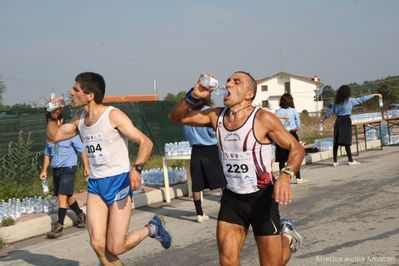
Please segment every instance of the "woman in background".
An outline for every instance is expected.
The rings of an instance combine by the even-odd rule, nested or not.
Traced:
[[[333,165],[334,167],[338,166],[337,157],[338,146],[344,146],[348,159],[348,164],[351,166],[361,164],[353,159],[351,151],[352,139],[352,122],[350,116],[352,113],[353,106],[356,105],[361,104],[371,99],[376,96],[382,98],[382,95],[378,93],[362,96],[355,98],[351,98],[351,88],[347,85],[342,85],[338,90],[336,96],[335,101],[326,112],[321,122],[322,123],[334,113],[337,117],[334,126],[334,132],[333,155]]]
[[[291,133],[298,142],[299,138],[296,132],[300,129],[301,124],[298,112],[295,108],[293,98],[291,94],[286,93],[281,96],[279,106],[281,107],[275,113],[282,123],[287,131]],[[279,164],[279,168],[280,172],[284,167],[288,159],[288,150],[284,149],[277,145],[276,145],[276,160]],[[300,174],[299,168],[296,174],[296,180],[292,180],[292,183],[302,183],[306,182],[304,178],[302,178]]]

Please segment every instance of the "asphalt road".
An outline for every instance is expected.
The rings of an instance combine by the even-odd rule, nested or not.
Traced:
[[[297,228],[304,238],[304,246],[293,255],[289,265],[399,265],[399,145],[377,150],[363,152],[355,158],[363,164],[356,166],[344,165],[345,159],[341,158],[342,165],[334,168],[329,160],[304,166],[301,173],[311,182],[299,185],[293,185],[294,195],[294,203],[280,208],[281,216],[295,219]],[[215,191],[205,193],[204,210],[211,218],[208,222],[201,224],[195,222],[193,202],[188,198],[175,199],[169,204],[164,203],[134,210],[131,221],[131,229],[143,226],[155,212],[167,216],[167,226],[173,233],[173,246],[168,250],[163,250],[159,243],[151,239],[144,240],[141,245],[121,256],[124,265],[218,265],[218,256],[215,235],[220,193]],[[90,247],[87,230],[68,229],[60,239],[51,240],[40,237],[18,243],[0,251],[0,265],[98,265],[97,259]],[[257,248],[250,231],[241,255],[241,265],[258,265]]]

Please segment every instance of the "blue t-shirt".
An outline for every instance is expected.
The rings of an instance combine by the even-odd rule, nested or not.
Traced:
[[[369,100],[375,96],[373,95],[365,95],[367,96],[362,96],[355,98],[351,98],[351,97],[343,103],[339,104],[334,103],[329,107],[324,115],[324,118],[327,118],[334,114],[337,116],[340,116],[351,115],[352,113],[353,106],[356,105],[361,104]]]
[[[206,127],[198,127],[188,126],[184,125],[183,127],[184,133],[191,147],[192,146],[196,144],[197,144],[209,146],[218,144],[217,143],[217,141],[215,132],[212,128]],[[203,110],[210,108],[207,106],[205,106],[200,109]]]
[[[277,115],[283,116],[287,116],[289,117],[288,119],[280,118],[279,118],[281,122],[284,126],[287,131],[293,130],[297,130],[300,128],[301,124],[298,112],[293,108],[290,107],[286,108],[282,108],[278,109],[275,113]]]
[[[83,153],[83,146],[81,140],[79,136],[76,136],[72,138],[54,143],[47,142],[44,150],[44,154],[50,157],[51,163],[52,168],[66,167],[77,166],[77,154]]]

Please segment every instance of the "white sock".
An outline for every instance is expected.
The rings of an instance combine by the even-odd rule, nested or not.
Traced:
[[[287,234],[282,234],[282,236],[284,236],[288,238],[289,242],[290,245],[292,241],[292,239],[293,237],[291,235]]]
[[[150,224],[147,226],[149,231],[149,236],[151,237],[155,237],[157,232],[157,228],[154,224]]]

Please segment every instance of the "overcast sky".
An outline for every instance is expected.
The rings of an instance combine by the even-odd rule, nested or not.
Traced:
[[[282,71],[297,75],[319,76],[322,82],[335,88],[346,83],[377,79],[399,74],[399,1],[377,0],[364,1],[360,0],[286,0],[282,1],[202,0],[193,1],[185,0],[108,1],[90,0],[0,0],[0,75],[7,87],[4,97],[4,104],[39,102],[41,97],[48,97],[52,90],[59,94],[70,89],[77,74],[84,71],[94,71],[103,75],[107,84],[107,95],[143,94],[152,92],[153,80],[157,81],[158,89],[161,99],[169,92],[176,93],[191,87],[201,71],[214,73],[224,81],[235,70],[248,70],[257,80]]]

